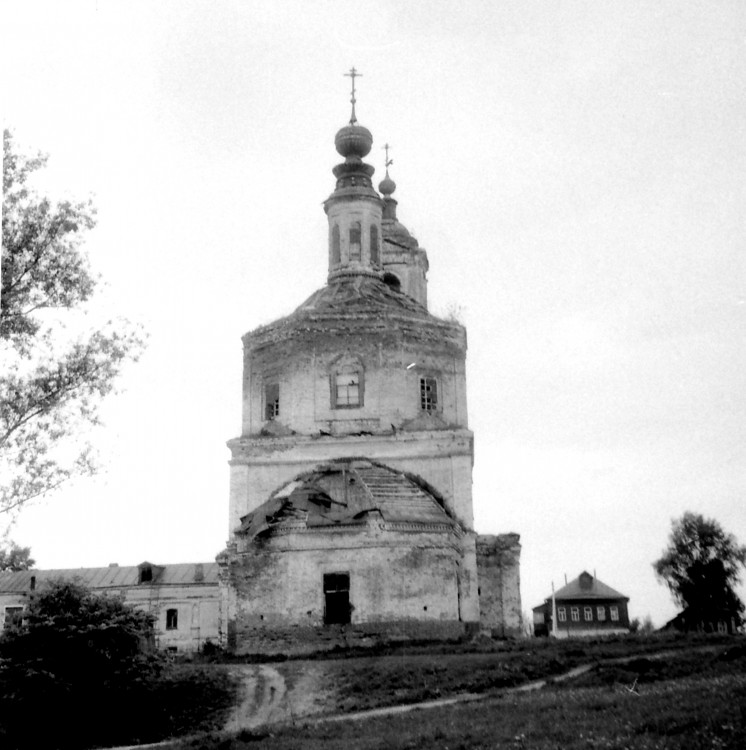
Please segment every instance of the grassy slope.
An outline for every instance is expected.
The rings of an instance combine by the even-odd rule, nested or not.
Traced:
[[[518,674],[534,676],[548,665],[552,671],[601,658],[647,652],[624,664],[608,664],[571,683],[552,686],[537,693],[489,698],[482,702],[381,718],[304,727],[273,728],[259,733],[245,732],[234,738],[214,736],[177,744],[171,747],[210,750],[277,750],[293,748],[334,750],[344,748],[438,749],[515,748],[741,748],[746,747],[746,645],[739,641],[701,641],[687,643],[651,640],[647,642],[562,644],[534,642],[531,649],[524,644],[497,654],[428,654],[392,656],[369,660],[339,661],[335,666],[342,708],[352,709],[403,702],[467,689],[486,690],[512,683]],[[653,651],[669,648],[666,658],[650,658]]]

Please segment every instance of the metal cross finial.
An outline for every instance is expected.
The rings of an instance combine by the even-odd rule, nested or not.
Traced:
[[[386,153],[385,156],[385,168],[388,169],[388,168],[392,163],[393,165],[393,160],[389,158],[389,152],[390,146],[387,142],[383,147]]]
[[[351,97],[352,111],[350,122],[350,124],[355,124],[357,121],[355,110],[356,99],[355,94],[355,77],[362,77],[362,74],[357,71],[353,65],[349,73],[345,73],[344,76],[352,78],[352,93]]]

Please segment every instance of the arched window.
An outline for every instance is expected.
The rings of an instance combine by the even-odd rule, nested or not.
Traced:
[[[394,274],[386,272],[383,278],[384,283],[392,289],[398,292],[401,291],[401,283],[399,278]]]
[[[339,226],[335,224],[332,230],[332,264],[339,264],[341,260],[340,239],[340,233]]]
[[[372,265],[379,265],[379,253],[378,230],[376,225],[371,225],[370,230],[370,257]]]
[[[361,226],[360,222],[353,222],[350,227],[349,234],[349,260],[352,261],[354,260],[359,261],[361,258]]]

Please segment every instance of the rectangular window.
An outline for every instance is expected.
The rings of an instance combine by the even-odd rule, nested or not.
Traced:
[[[178,609],[167,609],[166,614],[166,630],[174,630],[178,629]]]
[[[280,414],[279,383],[269,383],[265,385],[265,420],[269,421],[277,418]]]
[[[588,606],[584,607],[584,617],[585,621],[592,621],[593,617],[592,607]]]
[[[360,406],[360,372],[340,372],[335,375],[335,407],[355,407]]]
[[[325,603],[324,624],[349,624],[351,612],[349,597],[350,580],[349,573],[332,573],[323,575],[323,583]]]
[[[580,618],[579,613],[579,608],[577,607],[572,607],[571,610],[571,618],[573,622],[578,622]]]
[[[21,620],[22,620],[23,606],[5,606],[4,625],[5,628],[9,628],[15,624],[20,624]]]
[[[350,227],[349,236],[349,259],[358,261],[361,260],[361,226],[360,222],[353,222]]]
[[[613,621],[618,621],[619,619],[619,614],[618,607],[616,606],[611,606],[610,609],[610,619]]]
[[[335,224],[332,231],[332,263],[335,265],[341,262],[340,234],[339,226]]]
[[[433,411],[437,410],[437,382],[435,378],[429,377],[422,377],[420,380],[421,409],[427,411]]]
[[[605,621],[605,607],[603,606],[597,606],[597,619],[600,621]]]
[[[565,607],[560,607],[557,609],[558,617],[558,621],[561,622],[565,622],[566,620],[566,611]]]
[[[378,229],[376,225],[371,225],[370,230],[370,254],[371,262],[374,266],[379,264],[379,256]]]

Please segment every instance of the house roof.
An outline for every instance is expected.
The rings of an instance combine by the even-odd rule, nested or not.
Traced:
[[[629,598],[597,579],[586,571],[583,571],[578,577],[559,589],[554,594],[555,600],[615,599],[628,601]],[[545,599],[545,602],[551,600],[551,595]],[[539,605],[538,609],[544,605]]]
[[[0,572],[0,593],[27,592],[31,587],[31,578],[35,576],[37,589],[42,582],[62,579],[74,580],[93,589],[118,588],[139,585],[141,566],[123,566],[113,565],[106,567],[39,570],[35,569],[15,572],[7,571]],[[218,565],[214,562],[207,563],[184,563],[164,565],[144,564],[153,566],[153,582],[160,585],[183,585],[191,583],[216,584],[218,580]],[[197,566],[201,566],[202,573],[200,578]]]
[[[273,493],[266,502],[242,518],[241,531],[250,537],[269,531],[282,528],[304,528],[343,525],[366,524],[369,514],[378,513],[386,523],[411,522],[422,524],[457,526],[445,511],[442,499],[433,494],[435,491],[403,473],[366,459],[339,459],[325,463],[287,483]]]

